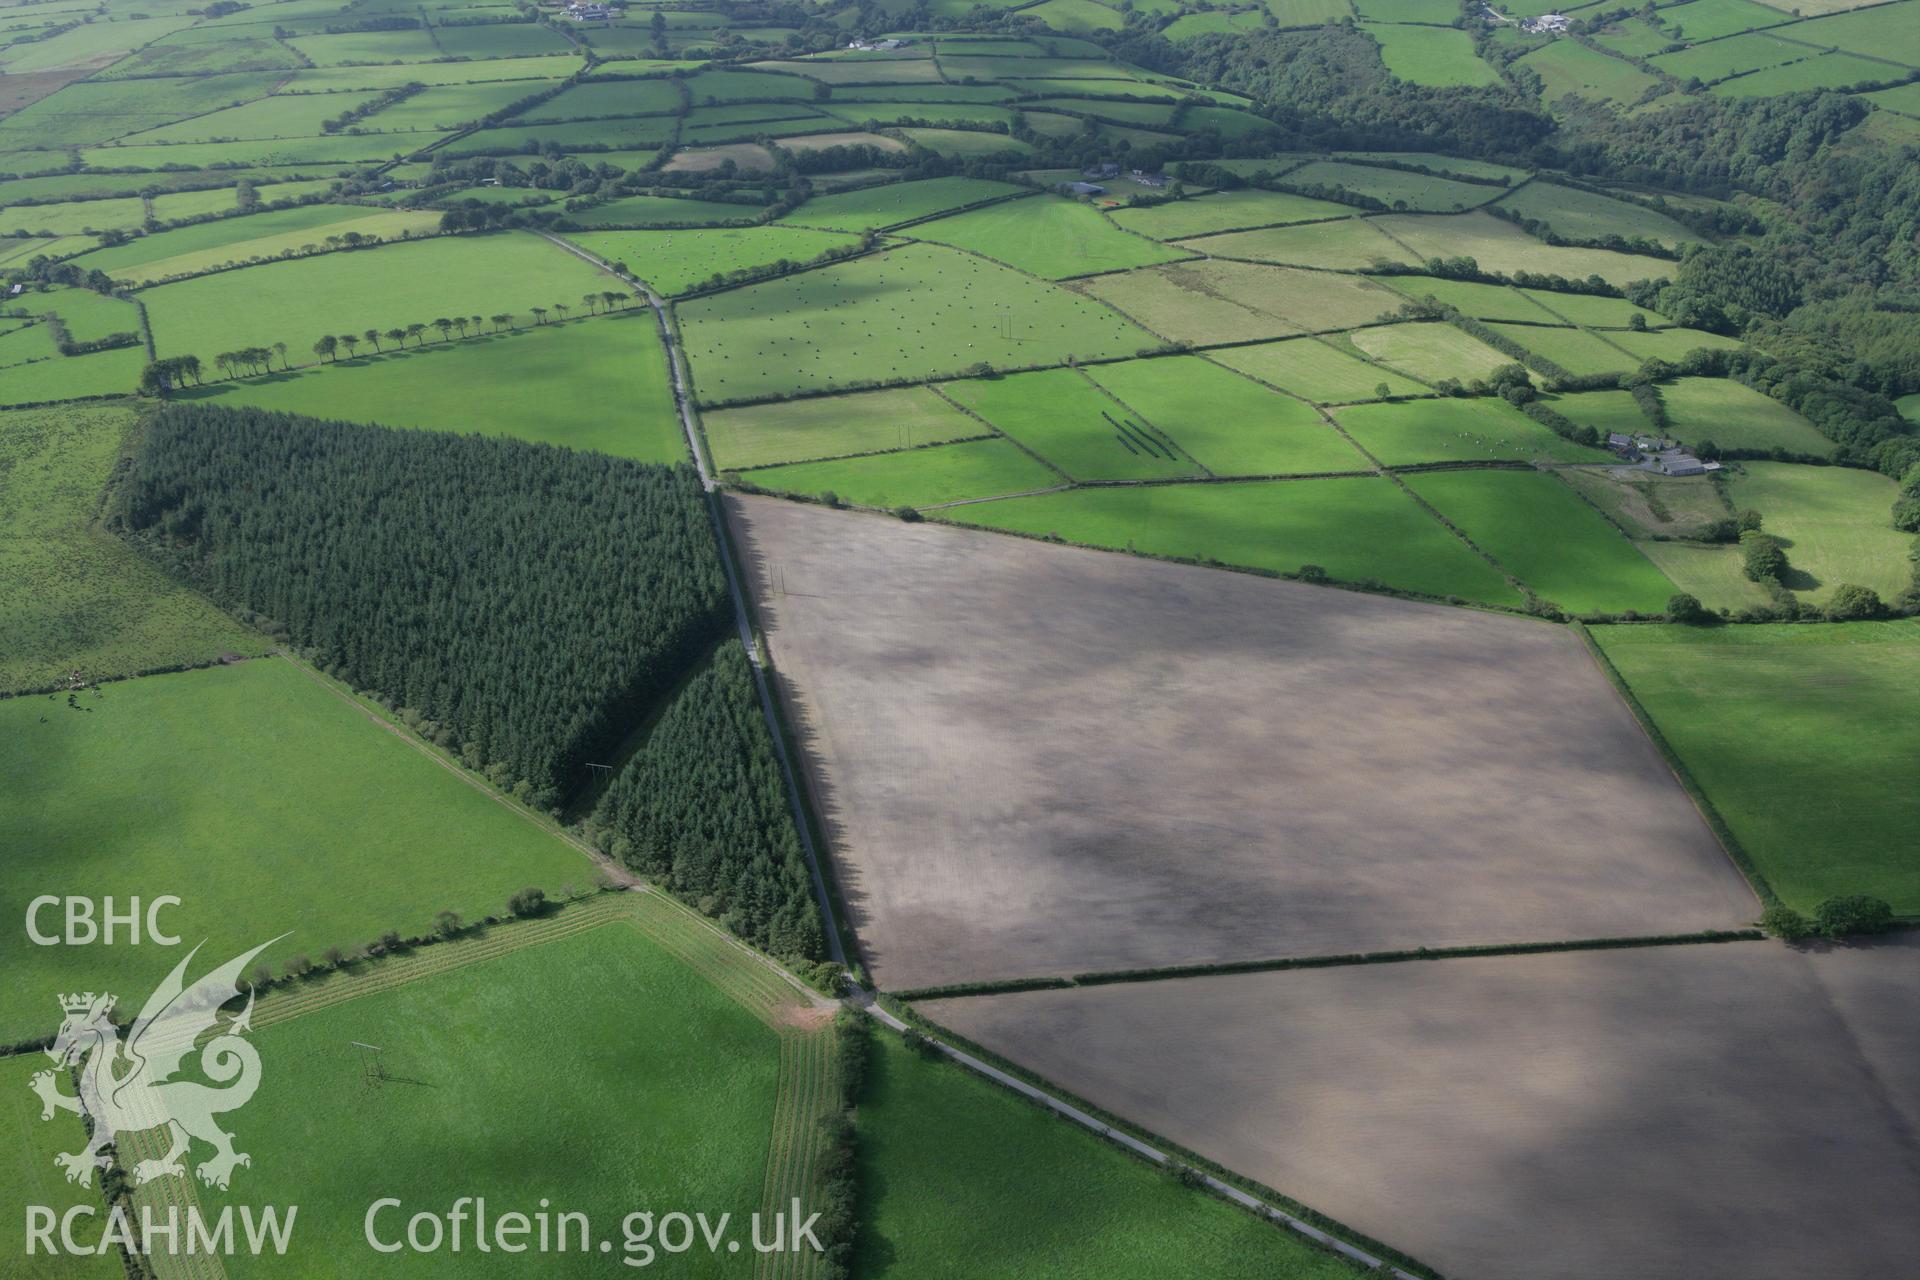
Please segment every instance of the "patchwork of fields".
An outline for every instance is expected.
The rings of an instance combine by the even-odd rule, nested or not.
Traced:
[[[268,938],[250,1033],[269,1069],[236,1129],[257,1158],[224,1189],[164,1174],[134,1204],[306,1204],[294,1261],[157,1262],[158,1280],[361,1271],[369,1169],[410,1206],[541,1195],[594,1215],[824,1207],[829,1253],[677,1257],[691,1276],[1215,1277],[1486,1276],[1895,1274],[1914,1251],[1912,945],[1765,942],[1854,894],[1920,920],[1914,843],[1920,580],[1898,411],[1920,418],[1898,351],[1902,307],[1771,268],[1809,154],[1848,149],[1865,164],[1920,136],[1920,0],[1703,0],[1540,23],[1545,0],[1464,13],[1446,0],[1094,0],[791,9],[306,0],[189,8],[108,1],[0,7],[0,911],[16,923],[37,894],[181,898],[170,927],[224,956]],[[0,1208],[103,1204],[53,1168],[82,1126],[39,1121],[27,1078],[66,989],[145,995],[178,958],[163,948],[35,948],[0,930]],[[937,1037],[951,1032],[1099,1110],[1085,1130],[865,1019],[870,985]],[[1345,1257],[1109,1142],[1122,1131],[1255,1186],[1362,1251]],[[0,1274],[118,1275],[112,1256],[42,1262],[4,1228]],[[1693,128],[1699,167],[1667,191],[1651,158]],[[164,1133],[123,1134],[123,1162],[161,1155]],[[1875,326],[1873,359],[1847,364],[1850,325]],[[1480,159],[1398,149],[1457,134]],[[545,1271],[605,1270],[587,1249]]]

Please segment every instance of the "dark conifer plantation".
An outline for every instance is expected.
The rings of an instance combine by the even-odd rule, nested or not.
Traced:
[[[693,472],[509,440],[389,430],[252,410],[175,403],[155,413],[119,489],[118,518],[224,606],[254,614],[343,680],[424,719],[423,731],[534,804],[550,806],[617,743],[729,625],[725,581],[699,485]]]
[[[594,815],[595,836],[608,851],[712,915],[720,916],[735,933],[777,954],[818,960],[824,952],[821,928],[811,895],[809,874],[789,810],[787,796],[744,651],[732,641],[720,645],[711,663],[690,681],[656,725],[647,744],[613,781]]]

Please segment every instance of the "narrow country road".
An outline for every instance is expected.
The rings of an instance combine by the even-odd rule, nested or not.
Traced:
[[[674,397],[688,443],[708,498],[710,514],[723,549],[722,557],[741,641],[750,658],[762,707],[787,786],[790,804],[808,863],[832,958],[843,966],[846,962],[837,922],[820,867],[820,858],[801,807],[797,780],[774,707],[770,679],[754,639],[751,620],[734,564],[719,493],[695,425],[684,361],[668,319],[666,304],[641,280],[614,271],[609,263],[543,230],[549,241],[640,291],[653,310],[668,357]],[[1111,1126],[1086,1111],[963,1050],[929,1036],[928,1046],[956,1063],[1125,1148],[1137,1156],[1162,1166],[1174,1163],[1167,1153]],[[1201,1172],[1202,1182],[1212,1193],[1289,1228],[1352,1261],[1392,1280],[1418,1280],[1408,1273],[1231,1184]],[[877,1004],[873,991],[858,987],[842,1003],[895,1031],[905,1033],[909,1025]]]
[[[847,962],[835,911],[825,883],[820,857],[801,803],[799,785],[775,706],[770,677],[755,638],[750,612],[735,564],[720,496],[694,421],[689,381],[683,355],[676,341],[664,302],[643,280],[615,271],[611,264],[553,234],[542,231],[545,239],[640,291],[653,311],[670,367],[671,387],[683,430],[707,496],[709,513],[722,549],[721,559],[733,605],[738,636],[749,658],[763,712],[786,786],[790,807],[806,858],[831,960],[844,966]]]

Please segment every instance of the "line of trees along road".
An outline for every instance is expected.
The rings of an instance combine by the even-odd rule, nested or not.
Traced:
[[[593,761],[600,761],[730,626],[725,581],[697,476],[689,468],[652,465],[511,440],[390,430],[249,409],[173,403],[153,412],[115,496],[113,520],[218,601],[306,651],[323,670],[390,703],[404,720],[525,801],[550,809]]]

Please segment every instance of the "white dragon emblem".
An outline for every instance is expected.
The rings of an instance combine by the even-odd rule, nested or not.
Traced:
[[[259,1054],[242,1036],[251,1028],[253,998],[201,1047],[194,1042],[219,1023],[221,1006],[236,995],[241,971],[276,938],[236,958],[185,988],[182,977],[199,949],[196,945],[154,992],[122,1042],[119,1029],[108,1017],[117,997],[109,993],[61,996],[64,1021],[47,1054],[66,1069],[86,1060],[79,1074],[77,1096],[60,1093],[55,1070],[40,1070],[29,1082],[43,1102],[42,1120],[51,1119],[59,1108],[92,1120],[91,1139],[82,1150],[55,1156],[68,1181],[90,1187],[95,1170],[113,1163],[103,1149],[119,1135],[166,1127],[171,1145],[163,1157],[139,1161],[132,1174],[136,1184],[186,1172],[181,1162],[193,1137],[213,1146],[216,1154],[198,1165],[197,1174],[204,1183],[226,1189],[236,1166],[252,1163],[214,1119],[217,1113],[238,1109],[252,1097],[260,1080]],[[187,1057],[198,1052],[200,1073],[222,1088],[189,1079],[175,1079]]]

